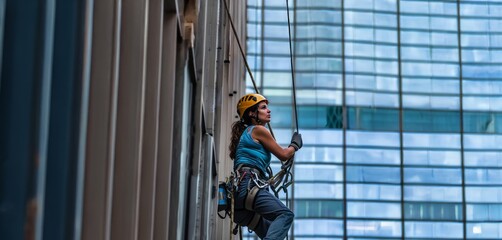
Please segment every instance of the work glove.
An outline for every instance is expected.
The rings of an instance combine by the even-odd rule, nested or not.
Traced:
[[[302,140],[301,134],[297,133],[299,132],[294,132],[294,133],[292,137],[291,142],[289,146],[290,146],[294,147],[295,151],[298,151],[302,146],[303,145]]]

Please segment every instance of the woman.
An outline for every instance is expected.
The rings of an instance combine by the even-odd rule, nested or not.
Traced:
[[[235,192],[234,222],[242,226],[247,226],[263,239],[282,239],[286,237],[294,218],[294,213],[268,190],[268,186],[264,184],[268,178],[265,174],[270,164],[271,153],[282,161],[287,161],[292,158],[296,151],[302,147],[302,139],[300,134],[294,132],[290,145],[286,148],[281,147],[275,140],[265,125],[271,121],[271,112],[268,106],[268,100],[260,94],[247,94],[240,99],[237,105],[237,110],[240,120],[233,123],[231,141],[229,148],[231,157],[234,161],[234,169],[237,174],[239,181],[236,194]],[[248,193],[255,197],[248,199]]]

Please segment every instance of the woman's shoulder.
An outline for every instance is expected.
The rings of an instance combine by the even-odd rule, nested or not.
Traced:
[[[254,134],[262,135],[263,134],[270,134],[270,133],[266,127],[261,125],[255,125],[253,129]]]

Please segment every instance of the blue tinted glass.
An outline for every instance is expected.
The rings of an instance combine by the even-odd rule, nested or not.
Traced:
[[[400,169],[397,167],[381,167],[359,166],[347,166],[347,181],[352,182],[367,182],[372,183],[370,182],[389,183],[400,183]]]
[[[264,31],[264,36],[266,36],[268,38],[280,38],[284,36],[288,36],[288,32],[287,27],[285,27],[281,25],[280,26],[276,25],[266,25],[263,27]]]
[[[422,32],[418,32],[407,30],[401,30],[401,40],[402,44],[430,44],[430,35],[426,33]]]
[[[467,229],[467,238],[472,239],[501,239],[502,237],[502,223],[468,223],[466,227]]]
[[[474,203],[502,203],[502,188],[499,186],[485,186],[487,187],[477,186],[475,187],[467,186],[465,190],[465,197],[467,202]]]
[[[350,236],[363,236],[372,237],[370,236],[379,237],[398,237],[402,235],[401,227],[401,223],[398,221],[372,221],[366,220],[368,221],[358,220],[347,220],[347,234]]]
[[[329,181],[334,182],[338,182],[343,181],[343,166],[337,165],[325,165],[303,164],[295,164],[295,171],[302,173],[295,175],[295,182],[308,181],[317,181],[322,182],[320,181],[327,182]]]
[[[399,134],[396,132],[382,132],[360,131],[347,131],[347,146],[357,146],[362,147],[360,146],[383,147],[395,147],[399,146]]]
[[[467,204],[466,209],[466,214],[467,220],[472,221],[502,221],[502,204]]]
[[[296,3],[298,7],[324,7],[328,6],[332,8],[340,8],[341,6],[341,0],[334,0],[336,1],[330,0],[318,0],[314,1],[308,0],[298,0],[294,2]]]
[[[428,1],[400,1],[400,9],[402,13],[429,13],[429,6]]]
[[[403,146],[406,147],[426,148],[433,149],[438,149],[445,150],[446,147],[448,150],[455,149],[460,149],[460,134],[450,134],[428,133],[403,133]]]
[[[418,93],[424,93],[428,94],[433,93],[445,93],[458,94],[460,90],[460,85],[459,80],[452,80],[429,78],[417,78],[407,77],[402,79],[403,87],[403,92]]]
[[[474,133],[502,133],[502,114],[498,113],[482,112],[464,112],[464,131]]]
[[[405,237],[414,238],[446,239],[457,238],[463,238],[463,223],[447,222],[418,222],[406,221],[405,224]]]
[[[441,184],[461,184],[462,180],[461,169],[452,169],[430,168],[415,168],[405,167],[404,170],[404,179],[405,183],[418,183]]]
[[[322,128],[328,126],[327,122],[331,120],[331,114],[327,112],[327,108],[323,107],[302,107],[299,109],[297,109],[299,114],[301,114],[301,116],[304,116],[299,124],[301,128]]]
[[[400,150],[384,149],[365,149],[357,148],[353,149],[351,148],[347,148],[346,153],[347,163],[374,164],[385,164],[400,165]]]
[[[396,1],[398,0],[380,0],[378,1],[373,1],[374,5],[374,9],[377,10],[390,11],[395,12],[397,9],[397,5]],[[355,0],[354,2],[356,2]]]
[[[453,33],[436,32],[432,32],[431,35],[431,43],[436,46],[443,47],[458,47],[458,36],[456,33],[452,34]]]
[[[435,151],[427,150],[404,150],[403,154],[404,160],[404,165],[419,165],[424,166],[422,165],[433,166],[460,166],[461,162],[461,152],[457,151],[453,151],[439,150]]]
[[[389,43],[397,43],[397,38],[398,34],[396,30],[388,29],[375,29],[374,32],[374,37],[376,42]]]
[[[491,94],[498,95],[502,95],[502,82],[495,80],[465,80],[464,78],[463,82],[464,88],[464,94],[468,94],[487,95]]]
[[[347,184],[347,199],[357,199],[362,200],[360,199],[373,200],[401,200],[401,187],[397,185],[388,185],[366,184]]]
[[[389,13],[391,14],[385,13],[375,13],[375,18],[374,23],[375,21],[375,26],[384,27],[396,28],[397,26],[397,15],[394,13]]]
[[[405,203],[404,209],[405,217],[406,219],[415,220],[445,220],[458,221],[463,219],[462,208],[462,204],[458,203],[420,203],[416,202],[414,203]]]
[[[404,186],[404,200],[409,201],[418,201],[439,202],[462,202],[462,188],[454,186]]]
[[[483,152],[475,151],[465,151],[464,154],[464,162],[465,166],[484,167],[502,167],[502,161],[499,160],[502,159],[502,152],[492,151],[481,151]]]
[[[500,143],[502,140],[502,135],[498,135],[492,134],[489,135],[485,134],[464,134],[464,146],[467,150],[468,149],[487,150],[485,149],[494,150],[502,150],[502,146]]]
[[[431,29],[439,30],[452,31],[457,31],[457,18],[455,17],[431,17],[430,21],[431,23]]]
[[[452,111],[436,111],[416,110],[412,110],[405,109],[403,112],[403,127],[404,131],[432,132],[460,132],[460,113]]]
[[[500,185],[502,188],[502,170],[498,169],[466,169],[465,172],[465,182],[468,184],[491,184]]]
[[[400,203],[389,203],[367,202],[350,202],[349,200],[347,207],[347,216],[357,218],[374,218],[395,219],[399,219],[401,216],[401,208]]]
[[[295,200],[295,217],[298,218],[339,218],[343,217],[343,201],[325,200]]]
[[[342,149],[334,147],[313,146],[313,147],[308,146],[304,146],[301,151],[296,152],[295,157],[295,162],[300,162],[298,163],[307,162],[332,163],[341,163],[343,159],[342,158]]]
[[[474,2],[470,3],[464,3],[460,4],[460,12],[461,16],[485,16],[489,15],[489,5],[487,4],[477,4]],[[487,1],[482,1],[485,2]]]
[[[391,131],[397,131],[399,126],[399,113],[397,109],[372,108],[354,107],[349,107],[348,110],[348,128],[356,130],[368,130]]]
[[[344,36],[346,40],[346,42],[350,42],[351,40],[356,41],[375,41],[375,37],[374,34],[375,30],[369,27],[364,27],[360,26],[354,27],[349,25],[345,27],[344,32],[345,30],[345,34]],[[397,40],[397,32],[395,35]]]
[[[349,9],[353,8],[354,9],[373,9],[374,1],[372,0],[361,0],[357,1],[348,1],[345,5],[346,8]]]
[[[440,110],[455,110],[459,109],[460,105],[460,98],[457,96],[437,96],[419,95],[403,94],[403,107],[407,108],[431,110],[435,109]]]
[[[499,112],[502,111],[502,97],[500,96],[464,96],[463,100],[464,104],[463,107],[465,110],[476,111],[484,111],[488,112],[497,111]]]
[[[345,23],[351,25],[351,24],[358,25],[366,25],[373,26],[374,24],[374,13],[370,12],[359,12],[346,10],[344,13]]]
[[[344,227],[343,220],[338,220],[318,219],[314,220],[306,219],[295,219],[293,223],[294,224],[295,234],[299,235],[316,236],[343,236],[344,232]]]
[[[502,5],[500,0],[474,0],[464,1],[442,0],[297,0],[291,14],[294,18],[294,44],[299,122],[305,146],[295,156],[295,238],[302,239],[346,239],[361,240],[392,239],[502,239],[502,185],[502,67]],[[252,9],[248,11],[248,57],[262,90],[271,100],[274,130],[281,145],[289,144],[293,122],[291,102],[291,82],[285,5],[279,1],[251,1]],[[272,166],[278,171],[281,163],[274,157]],[[267,23],[262,25],[262,15]],[[343,217],[348,218],[344,227]]]
[[[295,199],[343,199],[343,184],[337,184],[315,183],[295,183],[294,186],[295,195]],[[322,191],[318,190],[322,189]]]

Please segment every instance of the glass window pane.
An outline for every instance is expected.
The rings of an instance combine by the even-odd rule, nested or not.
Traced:
[[[465,197],[467,202],[478,203],[502,203],[502,188],[498,186],[488,187],[474,187],[466,186],[465,191]]]
[[[347,120],[349,129],[360,130],[366,130],[389,131],[398,131],[399,123],[399,113],[397,109],[374,108],[354,107],[349,107]]]
[[[295,199],[343,199],[343,184],[338,184],[316,183],[296,183],[292,186],[294,186],[295,195]],[[319,191],[320,188],[323,191]]]
[[[467,220],[472,221],[502,221],[502,204],[467,204],[466,208],[466,212]]]
[[[295,200],[295,218],[343,218],[343,201],[325,200]]]
[[[400,150],[378,149],[369,149],[351,148],[347,148],[346,153],[347,163],[371,164],[385,164],[400,165]]]
[[[398,221],[376,221],[348,220],[347,223],[347,234],[350,236],[358,236],[393,237],[400,237],[402,233],[401,232],[401,223]]]
[[[404,160],[404,165],[417,165],[440,166],[460,166],[461,162],[461,153],[458,151],[451,151],[439,150],[435,151],[425,150],[404,150],[403,154]]]
[[[303,143],[310,145],[322,145],[326,146],[326,145],[330,146],[337,145],[342,145],[343,140],[342,136],[343,132],[339,130],[324,129],[326,130],[318,129],[320,130],[302,130],[301,135],[302,133],[302,137]],[[288,144],[291,137],[291,130],[288,130],[289,137]]]
[[[458,203],[423,203],[416,202],[414,203],[405,203],[404,209],[405,213],[405,218],[412,220],[444,220],[459,221],[463,219],[462,208],[462,204]]]
[[[367,132],[351,131],[347,131],[347,135],[346,137],[347,141],[347,145],[358,146],[371,146],[378,147],[378,146],[382,147],[387,146],[391,147],[395,146],[399,146],[399,133],[389,132]]]
[[[357,218],[370,218],[399,219],[401,216],[401,208],[400,203],[389,203],[367,202],[348,202],[347,209],[347,216]]]
[[[295,164],[295,171],[301,173],[295,175],[295,182],[308,181],[315,181],[322,182],[320,181],[326,182],[330,181],[331,182],[338,182],[343,181],[343,166],[337,165],[324,165],[316,164],[318,165],[308,164]]]
[[[316,236],[343,236],[344,232],[344,225],[343,220],[338,220],[318,219],[314,220],[306,219],[295,219],[294,223],[293,221],[296,236],[297,235]]]
[[[460,169],[452,169],[430,168],[418,168],[404,167],[404,179],[405,183],[418,183],[441,184],[462,184],[462,175]]]
[[[502,167],[502,161],[499,160],[502,159],[502,152],[490,151],[484,150],[486,151],[464,151],[464,162],[465,166],[484,167]]]
[[[421,237],[422,238],[440,239],[447,238],[445,239],[452,238],[463,238],[463,223],[443,222],[416,222],[406,221],[405,224],[405,233],[406,233],[405,237],[413,238],[417,238]]]
[[[467,237],[470,239],[501,239],[502,237],[502,223],[468,223],[467,226]]]
[[[498,113],[488,112],[464,112],[464,131],[474,133],[502,133],[502,114]]]
[[[500,185],[502,188],[502,170],[498,169],[466,169],[465,172],[465,180],[466,184],[483,184]]]
[[[502,149],[502,144],[500,144],[502,140],[502,135],[492,135],[470,134],[464,134],[464,148],[469,149]]]
[[[396,185],[388,185],[366,184],[347,184],[347,199],[355,199],[378,200],[401,200],[401,187]]]
[[[405,109],[403,112],[403,127],[404,131],[431,132],[460,132],[460,113],[455,111],[436,111],[418,110],[414,110]]]
[[[361,166],[347,166],[346,171],[347,171],[346,175],[347,181],[352,182],[365,182],[372,183],[376,182],[381,183],[400,183],[400,169],[397,167],[383,167]]]
[[[427,148],[431,149],[440,148],[447,148],[460,149],[460,134],[440,134],[418,133],[403,133],[403,146],[406,147]]]
[[[436,202],[462,202],[462,188],[455,186],[404,186],[404,199],[407,201],[415,201]]]

